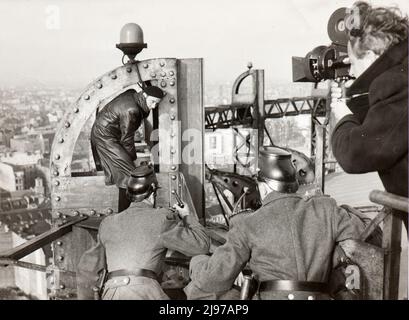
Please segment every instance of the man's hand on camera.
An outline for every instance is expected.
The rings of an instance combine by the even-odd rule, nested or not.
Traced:
[[[189,215],[190,213],[189,209],[186,203],[184,201],[183,203],[184,207],[183,208],[179,206],[176,203],[173,207],[177,210],[180,217],[181,218],[182,218]]]
[[[352,114],[345,101],[342,96],[342,89],[337,82],[333,81],[331,84],[331,102],[330,106],[336,121],[337,122],[342,118],[348,114]]]

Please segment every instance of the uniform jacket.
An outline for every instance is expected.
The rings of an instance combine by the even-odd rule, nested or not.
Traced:
[[[407,40],[390,48],[369,67],[353,84],[347,94],[351,96],[364,93],[368,93],[352,99],[348,104],[353,114],[345,117],[337,124],[332,134],[332,146],[334,155],[343,169],[349,173],[361,173],[378,171],[386,191],[408,197],[408,50],[408,44]]]
[[[118,214],[107,217],[103,220],[100,226],[96,245],[84,253],[79,262],[77,273],[78,295],[79,299],[92,299],[92,287],[96,285],[99,273],[105,268],[108,272],[123,269],[131,270],[139,268],[151,270],[159,275],[162,270],[163,261],[167,250],[164,244],[188,256],[208,253],[210,240],[206,234],[202,225],[192,216],[188,216],[181,220],[171,211],[163,208],[155,209],[145,203],[135,203],[128,209]]]
[[[107,185],[115,184],[121,188],[126,188],[128,178],[131,172],[135,167],[133,162],[136,158],[136,152],[134,144],[134,135],[144,119],[149,115],[149,109],[146,104],[146,100],[141,93],[137,93],[133,90],[128,90],[117,97],[105,106],[98,114],[91,132],[91,141],[97,152],[101,162],[105,175],[105,181]]]
[[[232,219],[226,242],[223,246],[217,248],[211,257],[202,255],[191,258],[190,270],[192,281],[185,290],[188,296],[194,297],[197,292],[224,292],[230,289],[239,273],[247,263],[259,281],[264,281],[277,279],[286,280],[311,281],[326,282],[330,273],[335,243],[352,238],[357,239],[366,226],[359,218],[338,207],[333,199],[327,196],[312,196],[306,199],[302,195],[294,194],[281,194],[272,192],[263,201],[263,206],[255,212],[235,221]]]

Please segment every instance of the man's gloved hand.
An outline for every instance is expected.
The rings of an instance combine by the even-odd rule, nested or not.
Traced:
[[[176,203],[173,207],[178,211],[179,216],[183,219],[183,217],[188,216],[190,213],[188,206],[184,201],[183,204],[183,208],[179,206]]]

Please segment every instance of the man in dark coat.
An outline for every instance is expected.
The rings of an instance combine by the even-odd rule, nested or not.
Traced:
[[[339,89],[332,89],[333,104],[332,108],[336,118],[344,116],[337,124],[333,131],[331,141],[334,155],[341,166],[347,173],[363,173],[377,171],[387,192],[408,197],[408,38],[408,19],[398,15],[395,10],[384,8],[374,8],[363,2],[359,2],[356,6],[359,10],[360,18],[363,23],[360,28],[351,30],[348,46],[348,53],[351,66],[351,75],[357,78],[347,90],[348,110],[344,104],[338,103],[336,99],[341,97]]]
[[[297,194],[296,171],[291,168],[291,155],[280,149],[270,148],[260,155],[267,160],[261,161],[261,171],[264,181],[261,194],[263,206],[253,213],[236,217],[231,220],[226,243],[215,250],[212,256],[202,255],[193,257],[190,264],[191,282],[185,289],[188,299],[213,299],[223,297],[231,288],[236,278],[247,264],[260,283],[258,299],[330,299],[326,286],[332,266],[333,251],[336,243],[348,239],[358,239],[365,227],[364,223],[356,216],[337,206],[336,201],[328,196],[320,195],[305,196]],[[273,159],[278,159],[275,165]]]
[[[98,285],[100,275],[105,269],[108,273],[102,299],[113,300],[126,300],[169,299],[158,282],[158,277],[162,269],[167,248],[171,248],[189,256],[200,254],[205,254],[209,251],[210,239],[207,235],[204,228],[194,216],[190,215],[186,203],[183,208],[176,206],[178,213],[164,208],[155,208],[155,198],[157,181],[151,166],[141,166],[133,171],[128,187],[128,197],[134,202],[128,209],[118,214],[107,217],[103,220],[99,228],[98,241],[95,246],[84,253],[80,260],[77,270],[78,299],[93,299],[94,295],[93,288]]]
[[[160,102],[164,95],[163,91],[159,88],[155,86],[144,87],[142,91],[138,93],[133,90],[126,91],[107,104],[98,114],[91,132],[91,141],[96,150],[105,174],[105,184],[110,185],[115,184],[120,188],[119,211],[126,209],[130,205],[125,196],[128,177],[135,168],[136,152],[134,142],[134,135],[144,119],[149,115],[150,110],[154,109]]]

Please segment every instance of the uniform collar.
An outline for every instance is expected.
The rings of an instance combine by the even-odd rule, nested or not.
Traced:
[[[130,206],[128,207],[131,208],[153,208],[152,205],[149,204],[144,201],[140,201],[142,202],[132,202]]]
[[[298,197],[300,196],[294,193],[282,193],[274,191],[272,191],[262,200],[262,204],[263,206],[268,204],[269,203],[279,199],[291,197]]]

